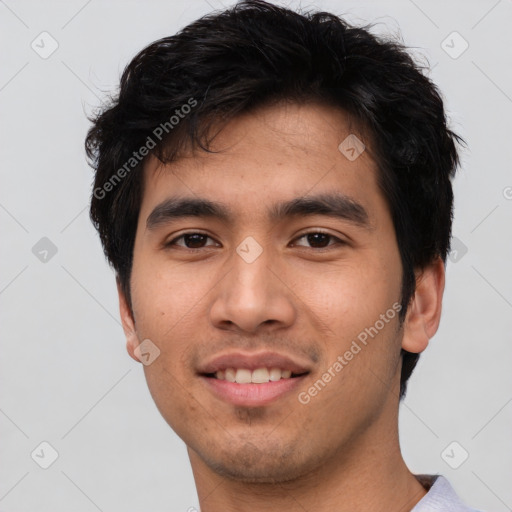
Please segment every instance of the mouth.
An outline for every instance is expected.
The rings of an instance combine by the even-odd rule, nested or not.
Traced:
[[[281,399],[291,398],[293,390],[298,390],[311,371],[307,364],[294,358],[270,352],[250,353],[237,352],[221,355],[208,362],[198,371],[198,375],[211,393],[218,399],[236,406],[251,407],[260,407]]]
[[[219,370],[215,372],[202,374],[205,377],[240,384],[263,384],[271,382],[277,382],[283,379],[291,379],[300,377],[309,373],[307,371],[295,373],[288,369],[282,369],[277,367],[269,368],[262,367],[254,370],[246,368],[228,368]]]
[[[277,401],[289,399],[297,395],[302,385],[303,388],[303,382],[307,377],[308,373],[301,374],[291,374],[287,377],[281,377],[277,380],[270,380],[270,377],[263,382],[240,382],[217,378],[214,374],[209,374],[201,375],[201,379],[208,389],[216,398],[235,406],[252,408],[265,406]],[[235,380],[239,374],[242,380],[247,379],[248,370],[242,369],[240,373],[236,372]],[[230,368],[225,371],[231,376]],[[273,374],[277,379],[277,370]],[[258,370],[255,378],[258,379]]]

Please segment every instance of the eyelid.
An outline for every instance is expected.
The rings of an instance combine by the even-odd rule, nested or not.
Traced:
[[[164,241],[163,247],[168,247],[174,245],[176,245],[176,241],[179,240],[188,235],[196,235],[194,234],[202,235],[212,240],[217,244],[220,243],[207,233],[197,230],[189,230],[177,236],[173,236],[170,241]],[[205,248],[195,249],[191,249],[185,246],[178,246],[186,250],[195,251]]]
[[[320,233],[328,236],[336,242],[331,244],[324,248],[311,248],[317,251],[325,250],[336,245],[345,245],[349,243],[347,241],[333,234],[328,231],[321,228],[314,228],[300,234],[294,238],[293,242],[302,238],[310,234],[315,234]]]
[[[348,242],[324,229],[320,228],[312,228],[296,236],[292,241],[293,242],[305,237],[310,234],[323,234],[328,236],[336,242],[323,248],[310,248],[316,251],[321,251],[337,245],[346,245]],[[207,233],[197,230],[190,230],[173,237],[170,241],[162,243],[164,247],[169,247],[175,245],[177,240],[179,240],[188,235],[196,235],[194,234],[202,235],[214,241],[217,245],[220,243]],[[185,246],[177,245],[185,250],[196,251],[207,248],[205,247],[194,249],[188,248]]]

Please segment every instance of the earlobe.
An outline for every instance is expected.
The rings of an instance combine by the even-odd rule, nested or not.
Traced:
[[[407,312],[404,327],[404,334],[402,342],[402,348],[408,352],[419,353],[423,351],[427,348],[429,341],[437,331],[440,320],[442,305],[442,300],[445,282],[445,268],[442,260],[439,256],[435,261],[426,267],[416,275],[416,289],[414,295]]]
[[[121,318],[123,330],[126,338],[126,345],[128,353],[135,361],[140,362],[139,358],[135,354],[135,350],[140,343],[135,330],[135,323],[132,312],[118,279],[117,281],[117,286],[119,301],[120,316]]]

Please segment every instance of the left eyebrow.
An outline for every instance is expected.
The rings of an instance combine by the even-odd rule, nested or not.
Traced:
[[[321,215],[335,218],[347,221],[368,230],[372,229],[368,213],[362,205],[348,196],[338,193],[326,193],[313,196],[301,197],[272,205],[268,212],[269,219],[274,222],[293,217]],[[159,226],[175,219],[190,217],[207,218],[215,218],[227,223],[233,223],[235,217],[229,207],[223,203],[201,198],[177,197],[170,197],[155,207],[147,219],[146,226],[148,230],[153,230]]]
[[[369,230],[372,228],[367,210],[360,203],[346,195],[339,193],[328,193],[312,196],[306,196],[294,199],[283,203],[279,203],[273,206],[270,211],[270,216],[272,220],[277,221],[287,217],[322,215],[344,220]]]

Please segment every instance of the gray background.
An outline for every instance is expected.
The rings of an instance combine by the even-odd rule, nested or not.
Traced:
[[[0,279],[2,342],[0,377],[0,511],[185,511],[198,503],[185,446],[161,418],[147,390],[141,366],[128,357],[118,315],[114,278],[86,213],[93,175],[84,158],[83,141],[89,124],[85,117],[117,83],[123,68],[142,47],[222,5],[219,0],[153,1],[28,1],[0,0],[1,61],[0,66],[0,127],[1,155],[0,224],[2,233]],[[469,148],[463,152],[463,164],[455,183],[456,205],[454,229],[456,253],[451,253],[441,327],[420,359],[400,414],[401,443],[406,461],[414,473],[443,473],[469,505],[491,512],[511,510],[512,393],[510,364],[512,349],[512,172],[512,29],[512,0],[451,1],[401,0],[379,1],[305,1],[302,6],[334,11],[355,23],[378,22],[375,32],[401,33],[406,44],[433,66],[430,74],[444,94],[452,127],[468,140]],[[60,455],[47,470],[39,466],[53,461],[46,440]],[[44,55],[56,40],[59,46],[51,56]]]

